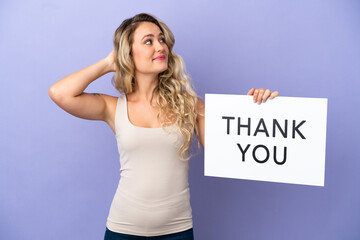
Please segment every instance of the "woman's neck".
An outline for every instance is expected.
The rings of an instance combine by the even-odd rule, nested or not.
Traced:
[[[133,97],[134,95],[138,101],[145,101],[149,102],[151,98],[153,90],[158,84],[158,75],[140,74],[136,74],[135,79],[135,85],[133,93]]]

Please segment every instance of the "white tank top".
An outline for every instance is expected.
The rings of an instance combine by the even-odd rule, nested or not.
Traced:
[[[183,140],[180,130],[174,124],[164,128],[174,132],[168,133],[161,128],[150,128],[138,127],[134,125],[129,121],[127,109],[127,100],[125,95],[121,95],[118,99],[116,108],[115,119],[115,126],[118,149],[120,157],[120,180],[114,197],[112,202],[106,224],[107,228],[114,232],[143,236],[152,236],[168,234],[187,230],[193,227],[188,179],[189,161],[181,161],[177,154]]]

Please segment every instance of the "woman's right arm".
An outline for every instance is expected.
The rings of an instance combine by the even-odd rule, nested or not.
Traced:
[[[113,52],[113,50],[107,57],[87,67],[69,75],[63,78],[54,84],[49,89],[49,95],[54,102],[65,111],[77,117],[92,120],[102,120],[107,122],[112,121],[110,111],[111,109],[110,102],[114,102],[114,97],[108,95],[95,93],[85,93],[84,91],[89,84],[103,75],[107,73],[115,71],[115,66]]]

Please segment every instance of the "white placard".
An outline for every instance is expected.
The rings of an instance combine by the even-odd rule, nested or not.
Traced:
[[[241,95],[205,94],[205,161],[204,166],[205,176],[210,176],[243,179],[276,182],[320,186],[324,186],[327,104],[327,98],[312,98],[278,97],[261,104],[254,103],[252,96]]]

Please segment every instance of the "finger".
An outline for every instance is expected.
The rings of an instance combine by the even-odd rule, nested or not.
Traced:
[[[258,94],[259,94],[259,90],[257,88],[256,90],[255,88],[253,97],[254,103],[257,102]]]
[[[268,98],[271,94],[271,91],[268,89],[266,89],[264,94],[262,98],[263,102],[264,104]]]
[[[276,91],[272,93],[270,97],[270,99],[272,99],[278,96],[279,96],[279,92],[277,91]]]
[[[253,88],[249,90],[247,94],[248,95],[253,95],[255,90],[255,88]]]
[[[259,93],[257,99],[258,104],[261,104],[262,100],[262,98],[265,92],[264,89],[260,88],[262,89],[259,89]]]

